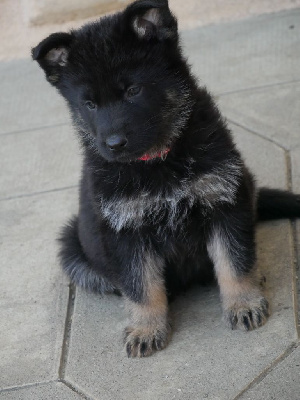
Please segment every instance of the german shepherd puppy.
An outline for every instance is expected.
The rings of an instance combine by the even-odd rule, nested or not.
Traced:
[[[168,343],[171,331],[168,319],[168,294],[197,280],[206,266],[213,267],[220,289],[225,320],[232,329],[252,330],[264,324],[269,314],[267,301],[262,294],[255,273],[255,224],[257,216],[266,219],[300,216],[299,199],[294,195],[284,192],[265,189],[257,191],[253,177],[246,167],[232,140],[230,132],[211,96],[205,89],[198,86],[180,49],[176,19],[169,10],[167,0],[138,0],[127,7],[124,11],[101,19],[69,33],[53,33],[32,50],[32,56],[44,70],[47,79],[67,100],[73,120],[84,150],[79,212],[62,231],[60,257],[63,269],[75,284],[100,293],[117,292],[122,294],[131,312],[132,324],[125,329],[125,343],[128,357],[144,357],[164,348]]]

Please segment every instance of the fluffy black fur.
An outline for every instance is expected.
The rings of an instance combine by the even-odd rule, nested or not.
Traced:
[[[124,295],[132,311],[134,325],[126,330],[126,348],[129,356],[145,356],[166,346],[170,335],[166,314],[165,295],[198,279],[206,266],[214,265],[222,296],[225,319],[232,328],[252,329],[261,325],[268,315],[268,304],[259,291],[253,273],[255,261],[255,244],[254,231],[257,211],[262,219],[300,216],[299,198],[292,194],[264,189],[257,194],[253,177],[245,166],[223,118],[209,93],[198,85],[181,53],[178,36],[176,19],[169,10],[167,1],[139,0],[127,7],[124,12],[109,16],[69,33],[56,33],[43,40],[31,53],[44,70],[48,81],[57,88],[67,101],[84,151],[79,213],[62,231],[60,256],[63,268],[75,284],[101,293],[119,291]]]

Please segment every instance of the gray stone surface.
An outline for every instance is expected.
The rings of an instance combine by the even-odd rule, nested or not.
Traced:
[[[249,169],[255,176],[258,186],[266,186],[287,189],[288,185],[288,174],[286,162],[286,155],[284,150],[275,144],[268,141],[263,138],[248,131],[232,123],[229,126],[233,134],[234,140],[244,159]],[[271,172],[276,170],[276,174]]]
[[[56,89],[50,87],[49,83],[45,80],[43,72],[36,63],[28,59],[29,60],[16,60],[0,63],[0,76],[5,78],[0,80],[0,118],[1,122],[0,129],[0,134],[3,133],[46,126],[68,122],[69,118],[66,105],[63,99],[57,94]],[[28,55],[30,58],[30,49],[28,49]]]
[[[238,400],[295,400],[299,398],[300,388],[300,348],[298,347],[260,382],[252,388],[244,393]]]
[[[47,191],[72,185],[78,185],[80,168],[81,163],[79,146],[72,128],[68,125],[63,125],[54,127],[38,129],[33,131],[0,135],[0,168],[1,172],[0,181],[0,199],[15,196],[19,196],[42,191]]]
[[[282,354],[290,343],[296,339],[294,324],[291,278],[291,235],[289,224],[284,221],[262,225],[258,232],[259,264],[267,279],[266,292],[272,307],[272,316],[267,324],[261,329],[248,333],[228,330],[222,322],[219,298],[216,288],[195,289],[172,305],[171,311],[173,323],[175,327],[172,341],[167,349],[149,358],[137,360],[127,358],[121,339],[123,329],[128,321],[124,311],[122,299],[113,296],[101,297],[79,291],[76,297],[68,366],[66,372],[66,379],[72,383],[76,383],[90,396],[105,400],[110,399],[164,399],[168,398],[226,400],[233,398],[276,358]]]
[[[42,384],[36,386],[14,389],[8,392],[6,391],[0,393],[0,399],[3,400],[55,400],[53,399],[62,400],[79,400],[83,398],[81,396],[65,386],[63,383],[57,382],[58,383],[50,382],[52,383]]]
[[[234,23],[215,25],[184,32],[183,37],[184,53],[188,55],[193,70],[203,84],[207,86],[213,93],[221,93],[291,81],[298,80],[300,75],[299,51],[299,27],[300,9],[251,19]],[[294,29],[289,28],[294,25]]]
[[[247,91],[221,96],[219,102],[224,115],[230,120],[241,125],[246,127],[275,142],[288,150],[300,145],[300,82],[296,83],[288,84]]]
[[[1,356],[0,361],[0,388],[8,387],[53,379],[57,378],[61,352],[68,297],[68,283],[61,271],[56,258],[57,249],[56,238],[58,229],[66,220],[66,213],[76,209],[76,189],[44,195],[0,202],[0,250],[1,254],[0,283]]]

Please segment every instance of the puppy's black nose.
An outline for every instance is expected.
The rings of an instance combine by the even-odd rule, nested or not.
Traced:
[[[125,136],[117,134],[116,134],[109,136],[106,140],[106,144],[110,150],[115,151],[122,150],[127,144],[127,140]]]

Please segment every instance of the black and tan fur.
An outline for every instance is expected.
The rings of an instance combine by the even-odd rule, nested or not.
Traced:
[[[83,149],[83,163],[79,212],[62,231],[60,257],[64,270],[76,284],[99,293],[118,292],[123,295],[133,321],[125,331],[125,343],[128,356],[147,356],[167,346],[171,332],[168,316],[168,296],[193,282],[214,269],[220,289],[225,319],[231,328],[252,329],[261,326],[268,317],[268,303],[261,292],[255,273],[255,227],[257,212],[261,218],[291,217],[300,216],[298,198],[290,193],[267,190],[257,191],[253,177],[246,167],[232,140],[230,131],[207,90],[199,87],[180,50],[176,19],[170,11],[166,0],[138,0],[123,11],[68,33],[56,33],[43,40],[31,53],[45,71],[46,77],[66,99]]]

